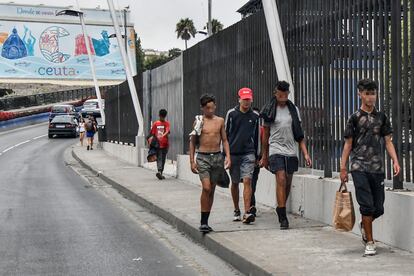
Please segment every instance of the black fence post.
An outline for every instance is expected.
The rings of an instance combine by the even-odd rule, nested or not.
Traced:
[[[324,116],[324,136],[323,140],[324,154],[323,160],[324,168],[324,177],[332,177],[331,156],[330,139],[332,139],[331,133],[330,114],[330,106],[331,80],[330,76],[331,64],[331,53],[330,55],[331,47],[331,29],[330,8],[331,0],[323,6],[323,13],[325,26],[324,39],[324,46],[323,71],[323,87],[322,94],[323,92]]]
[[[392,52],[391,65],[392,69],[391,78],[391,90],[392,98],[391,96],[392,110],[392,124],[394,129],[393,136],[393,140],[401,166],[402,164],[402,154],[401,119],[401,107],[402,103],[401,98],[402,94],[401,75],[401,52],[402,48],[401,31],[401,0],[392,0],[391,3],[391,48]],[[403,189],[403,172],[401,172],[399,176],[393,178],[393,189]]]

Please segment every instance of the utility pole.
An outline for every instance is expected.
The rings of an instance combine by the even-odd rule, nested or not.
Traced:
[[[127,26],[127,7],[123,9],[124,17],[124,31],[125,39],[124,37],[125,41],[125,49],[128,54],[128,43]]]
[[[131,69],[125,48],[123,47],[119,47],[121,54],[124,67],[126,73],[127,79],[128,84],[131,95],[138,124],[137,143],[137,147],[143,146],[145,142],[144,139],[144,125],[143,116],[138,97],[134,81],[132,75]],[[119,46],[123,45],[124,41],[123,42],[118,20],[114,6],[113,0],[107,0],[113,23],[118,43]]]
[[[207,26],[208,32],[208,36],[211,36],[213,34],[212,25],[212,0],[208,0],[208,22]]]
[[[103,107],[103,103],[99,86],[96,74],[94,62],[91,52],[91,48],[89,37],[86,30],[86,26],[84,18],[84,13],[80,10],[80,6],[78,0],[76,2],[78,11],[76,15],[79,16],[83,35],[90,65],[92,77],[94,82],[95,90],[99,104],[99,109],[101,114],[102,124],[103,125],[105,125],[106,120],[105,119],[105,113]]]

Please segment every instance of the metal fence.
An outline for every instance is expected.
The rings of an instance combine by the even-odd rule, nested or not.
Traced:
[[[283,1],[277,0],[296,91],[295,98],[303,114],[307,137],[316,168],[325,170],[325,176],[331,176],[333,171],[338,171],[340,166],[340,157],[343,141],[342,137],[347,118],[360,106],[356,85],[361,78],[371,78],[379,83],[378,107],[391,118],[394,131],[393,137],[403,170],[399,178],[394,179],[394,188],[402,188],[403,181],[412,182],[414,174],[412,132],[414,122],[411,118],[411,109],[414,95],[411,87],[414,83],[414,75],[411,71],[414,65],[414,57],[411,53],[414,48],[412,38],[414,34],[414,0],[317,0]],[[387,157],[386,166],[386,177],[392,179],[391,162]]]
[[[273,57],[265,20],[263,12],[259,12],[230,27],[186,50],[183,54],[184,107],[184,136],[185,151],[188,152],[188,134],[191,130],[194,116],[201,113],[199,99],[202,94],[207,93],[215,95],[217,100],[217,114],[224,117],[227,111],[238,104],[237,91],[243,87],[250,87],[254,92],[254,106],[260,107],[271,98],[273,89],[277,80]]]
[[[106,135],[107,141],[126,143],[135,145],[136,141],[136,137],[138,130],[138,125],[132,100],[130,93],[129,87],[127,82],[124,82],[112,88],[107,93],[105,99],[106,130]],[[143,94],[142,73],[134,77],[134,80],[139,99],[142,99]],[[143,105],[140,100],[141,110]]]
[[[372,78],[379,83],[379,94],[377,106],[387,114],[392,122],[394,130],[393,138],[403,170],[400,176],[394,179],[394,188],[403,188],[403,182],[414,182],[414,173],[412,133],[414,122],[411,118],[414,93],[411,88],[414,83],[414,74],[410,71],[414,66],[413,42],[414,32],[414,0],[306,0],[290,1],[274,0],[277,1],[295,89],[295,101],[301,110],[305,132],[315,169],[324,170],[324,175],[328,177],[339,170],[341,153],[343,144],[343,132],[347,119],[360,105],[356,85],[361,78]],[[237,90],[245,86],[251,87],[255,94],[255,106],[260,107],[271,97],[273,88],[277,80],[269,38],[263,11],[253,15],[186,50],[183,54],[183,120],[184,130],[182,139],[184,154],[188,149],[187,135],[191,129],[194,116],[200,113],[199,98],[204,92],[217,96],[217,114],[224,116],[227,110],[237,104]],[[145,109],[150,111],[154,103],[151,78],[146,77],[146,89]],[[387,156],[386,161],[386,178],[392,179],[392,164]]]
[[[85,89],[80,89],[55,92],[25,96],[9,97],[0,99],[0,110],[6,111],[9,110],[17,109],[56,103],[82,99],[86,99],[87,98],[95,95],[95,88],[83,88]],[[103,94],[110,88],[108,87],[101,87]]]

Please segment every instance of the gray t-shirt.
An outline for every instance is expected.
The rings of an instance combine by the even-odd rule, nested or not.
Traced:
[[[272,123],[265,123],[264,126],[270,127],[269,148],[269,156],[276,154],[287,156],[298,156],[298,145],[294,138],[292,127],[292,118],[290,114],[289,110],[287,106],[283,107],[278,106],[277,109],[275,121]],[[300,114],[298,108],[297,109],[299,120],[301,120]]]

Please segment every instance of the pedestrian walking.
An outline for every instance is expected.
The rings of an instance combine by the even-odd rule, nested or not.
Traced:
[[[201,211],[201,218],[199,230],[205,234],[213,230],[208,223],[209,218],[213,203],[216,184],[222,176],[222,171],[230,167],[231,165],[229,146],[225,129],[224,119],[215,115],[216,105],[215,97],[211,95],[203,95],[200,99],[200,103],[203,114],[202,116],[197,116],[193,126],[194,128],[190,136],[190,142],[189,146],[190,152],[190,164],[192,172],[198,174],[202,185],[202,191],[200,199]],[[224,158],[220,148],[223,147],[226,157]],[[195,159],[195,152],[197,148],[197,156]]]
[[[312,164],[311,159],[308,153],[304,137],[299,110],[288,98],[290,84],[284,81],[279,81],[274,91],[274,96],[270,102],[264,106],[261,112],[261,116],[264,121],[264,128],[261,166],[268,168],[271,173],[275,174],[276,182],[276,194],[277,204],[276,211],[280,225],[280,229],[289,229],[289,224],[286,211],[286,205],[290,192],[294,172],[298,171],[298,144],[302,152],[307,166],[310,167]]]
[[[83,147],[83,143],[85,135],[85,121],[82,117],[80,120],[79,127],[79,135],[80,143],[81,147]]]
[[[150,134],[155,136],[158,140],[159,146],[157,149],[157,170],[156,177],[161,180],[165,179],[163,174],[167,155],[169,147],[170,124],[166,119],[168,112],[164,109],[159,110],[159,120],[153,123]]]
[[[252,209],[251,201],[252,197],[252,181],[253,175],[258,159],[260,143],[260,125],[259,114],[253,111],[252,107],[253,97],[253,91],[249,88],[243,88],[238,91],[238,105],[227,112],[225,122],[226,132],[228,139],[230,148],[231,162],[230,174],[232,183],[231,188],[231,192],[234,206],[233,221],[241,221],[247,225],[255,221],[255,213]],[[242,219],[239,205],[239,183],[242,182],[244,188],[243,192],[244,208],[244,214]]]
[[[392,132],[393,132],[389,118],[375,107],[377,96],[377,85],[375,81],[367,79],[363,79],[358,82],[358,94],[361,100],[361,108],[349,117],[344,134],[345,141],[341,160],[340,177],[343,183],[348,182],[348,168],[347,164],[349,157],[351,157],[349,165],[355,188],[357,202],[360,206],[360,211],[362,218],[359,224],[366,255],[376,255],[376,247],[373,236],[373,221],[384,214],[384,202],[385,198],[384,183],[385,176],[384,167],[384,151],[382,146],[385,141],[385,147],[393,162],[394,177],[400,173],[400,167],[396,152],[392,140]]]
[[[91,115],[86,121],[85,123],[85,127],[87,140],[87,150],[93,150],[94,135],[95,135],[97,129],[96,126],[96,122],[95,124],[94,119]]]

